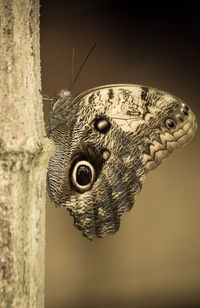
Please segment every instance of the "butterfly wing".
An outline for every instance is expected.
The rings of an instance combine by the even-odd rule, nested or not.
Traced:
[[[182,101],[167,93],[150,88],[133,85],[107,85],[84,92],[72,101],[66,100],[55,100],[52,120],[58,118],[57,126],[53,125],[49,135],[54,141],[57,146],[57,150],[49,162],[48,175],[48,182],[52,198],[57,205],[68,209],[74,218],[75,225],[80,229],[87,238],[92,239],[114,233],[119,229],[121,217],[132,208],[136,194],[140,191],[145,173],[154,168],[177,147],[190,140],[196,130],[196,122],[194,114]],[[59,117],[55,114],[58,107]]]

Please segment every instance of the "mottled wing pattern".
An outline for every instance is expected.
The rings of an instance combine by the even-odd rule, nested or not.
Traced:
[[[63,90],[57,93],[52,104],[50,137],[57,146],[57,150],[50,160],[48,171],[48,181],[50,194],[55,204],[69,210],[74,219],[74,223],[88,239],[92,239],[114,233],[119,229],[121,217],[132,208],[136,194],[140,191],[146,173],[156,167],[176,148],[188,142],[194,134],[196,129],[196,119],[193,113],[186,104],[179,99],[163,91],[147,87],[125,84],[120,85],[108,85],[92,89],[81,94],[73,100],[68,90]]]

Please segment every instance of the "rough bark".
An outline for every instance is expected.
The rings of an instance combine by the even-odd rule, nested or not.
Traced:
[[[1,72],[0,81],[0,198],[0,307],[32,307],[44,307],[44,269],[45,213],[46,171],[48,159],[52,149],[50,142],[45,136],[41,98],[39,92],[41,87],[40,72],[39,41],[39,0],[1,0],[0,5],[0,68]]]

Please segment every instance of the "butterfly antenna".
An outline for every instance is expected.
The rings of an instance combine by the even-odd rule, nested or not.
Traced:
[[[71,80],[70,84],[72,85],[73,83],[74,69],[74,60],[75,50],[73,47],[72,51],[72,55],[71,70]]]
[[[70,89],[68,90],[71,90],[80,74],[85,64],[92,52],[96,46],[96,43],[95,43],[90,50],[84,61],[81,66],[74,80],[71,85]]]

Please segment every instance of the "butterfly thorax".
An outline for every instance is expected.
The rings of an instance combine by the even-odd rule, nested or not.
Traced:
[[[68,109],[70,104],[72,100],[72,96],[71,92],[67,89],[63,89],[58,91],[54,94],[53,99],[51,106],[51,117],[50,115],[51,129],[52,129],[58,126],[62,123],[66,122],[66,121],[68,114]]]

